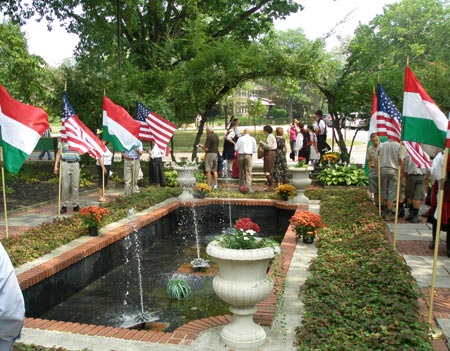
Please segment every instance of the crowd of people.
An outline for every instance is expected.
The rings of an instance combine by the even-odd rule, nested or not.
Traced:
[[[438,204],[438,195],[443,174],[443,167],[444,157],[442,151],[430,156],[432,163],[430,167],[423,165],[419,167],[405,150],[399,142],[390,139],[382,143],[374,132],[370,137],[371,145],[367,148],[366,158],[369,170],[369,191],[373,197],[375,205],[381,206],[383,220],[390,221],[403,217],[412,224],[421,222],[419,215],[420,207],[428,197],[430,206],[427,212],[422,214],[432,226],[432,240],[428,248],[434,249],[437,230]],[[447,256],[450,257],[450,179],[444,179],[441,225],[439,230],[447,233],[446,242]],[[447,161],[446,170],[450,172],[450,161]],[[396,205],[398,195],[398,206]],[[398,213],[395,212],[398,207]]]
[[[217,180],[221,157],[223,160],[222,176],[239,178],[239,189],[244,192],[253,192],[252,181],[253,155],[258,153],[258,158],[263,158],[263,168],[267,184],[266,190],[270,191],[276,186],[287,182],[287,146],[284,136],[286,132],[289,134],[290,148],[289,158],[293,161],[303,160],[308,164],[315,166],[322,155],[331,149],[326,141],[327,135],[327,126],[323,118],[322,110],[318,110],[315,115],[311,116],[309,126],[295,119],[286,131],[282,127],[278,127],[274,130],[272,126],[268,125],[263,127],[264,139],[257,143],[249,128],[241,131],[239,127],[239,119],[232,115],[226,126],[226,130],[223,139],[222,153],[219,152],[219,138],[214,132],[213,127],[207,127],[205,144],[197,145],[205,150],[205,169],[208,185],[215,189],[218,185]]]

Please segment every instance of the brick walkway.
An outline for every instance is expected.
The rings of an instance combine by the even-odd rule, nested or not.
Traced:
[[[398,220],[398,232],[409,232],[413,234],[417,231],[422,231],[422,228],[426,228],[430,232],[426,238],[420,238],[423,240],[415,240],[403,238],[398,234],[396,245],[397,251],[403,256],[428,257],[431,261],[434,255],[434,251],[428,248],[431,240],[431,228],[426,223],[426,218],[420,217],[420,223],[418,223],[416,228],[409,222],[402,218]],[[436,322],[435,318],[439,318],[450,319],[450,288],[435,287],[434,291],[433,306],[433,314],[432,327],[436,327]],[[423,298],[419,298],[419,309],[422,320],[428,321],[429,317],[430,290],[430,286],[420,287]],[[449,351],[450,349],[446,344],[446,340],[443,338],[432,341],[433,350],[438,351]],[[447,258],[445,241],[441,240],[439,244],[438,260],[445,262]],[[392,227],[390,239],[393,239]],[[406,227],[410,229],[402,229]],[[431,267],[427,268],[431,271]]]

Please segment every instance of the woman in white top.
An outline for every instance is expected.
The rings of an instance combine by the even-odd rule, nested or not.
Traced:
[[[162,159],[163,155],[163,151],[159,148],[156,142],[150,152],[149,173],[149,178],[150,184],[154,184],[158,187],[165,186],[166,182],[164,175],[164,171]]]
[[[264,134],[266,137],[266,141],[262,141],[258,142],[264,147],[263,166],[268,185],[268,188],[265,190],[270,190],[273,186],[273,179],[274,169],[276,154],[277,145],[276,138],[273,134],[273,129],[269,124],[263,127]]]

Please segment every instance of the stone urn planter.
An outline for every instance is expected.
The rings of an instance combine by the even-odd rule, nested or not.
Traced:
[[[303,167],[296,167],[292,165],[288,165],[288,172],[292,177],[290,181],[292,185],[294,185],[297,191],[297,195],[290,201],[296,203],[307,204],[309,200],[304,194],[305,188],[313,182],[310,178],[310,173],[315,169],[311,166]]]
[[[177,171],[177,183],[181,186],[183,190],[182,194],[180,194],[179,199],[184,200],[191,200],[194,198],[191,189],[195,185],[196,181],[194,174],[194,171],[198,169],[198,166],[186,165],[181,166],[177,165],[173,165],[173,169]]]
[[[227,345],[234,348],[243,349],[255,348],[265,344],[266,334],[263,328],[254,322],[253,315],[257,310],[256,304],[262,301],[271,293],[273,286],[272,280],[266,273],[270,262],[279,250],[279,248],[266,247],[257,249],[240,250],[221,247],[217,241],[213,241],[207,245],[206,253],[214,258],[219,267],[219,271],[213,280],[213,288],[218,297],[230,305],[230,310],[233,314],[233,321],[221,330],[221,340]]]

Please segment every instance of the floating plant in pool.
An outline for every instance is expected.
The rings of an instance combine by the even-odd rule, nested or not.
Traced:
[[[190,297],[192,294],[191,288],[189,284],[185,279],[181,278],[175,278],[177,277],[170,279],[167,285],[167,293],[170,299],[175,299],[179,300]]]

